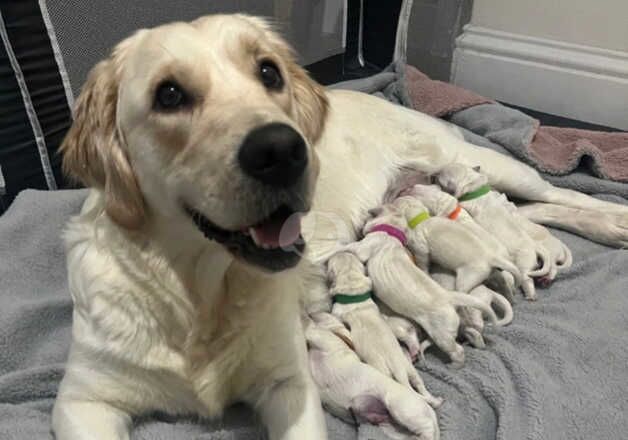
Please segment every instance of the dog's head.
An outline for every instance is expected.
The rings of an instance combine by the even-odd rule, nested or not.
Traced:
[[[417,215],[425,212],[429,213],[429,210],[427,208],[419,198],[411,196],[403,196],[396,199],[393,204],[402,214],[405,218],[408,221]]]
[[[423,202],[432,215],[439,215],[451,212],[457,206],[457,200],[451,195],[441,190],[441,188],[437,185],[422,185],[418,184],[407,190],[401,195],[411,196],[417,198]]]
[[[443,190],[457,198],[468,192],[473,191],[478,188],[487,183],[487,177],[481,174],[479,167],[471,167],[458,163],[453,163],[444,167],[436,176],[437,181]]]
[[[218,241],[234,254],[252,265],[272,270],[280,270],[296,265],[300,252],[286,252],[281,248],[301,248],[299,214],[309,209],[318,169],[318,162],[313,147],[323,131],[328,105],[323,88],[312,80],[296,63],[290,47],[262,20],[242,15],[204,17],[189,23],[176,23],[138,32],[118,45],[109,57],[93,68],[77,101],[75,120],[62,146],[65,170],[84,184],[103,190],[107,215],[122,227],[136,231],[155,218],[173,225],[188,224],[189,234],[200,230],[208,239]]]
[[[402,231],[407,231],[407,222],[402,211],[398,207],[391,203],[388,203],[376,208],[369,210],[371,218],[367,220],[361,232],[365,235],[369,233],[374,227],[383,224],[390,225]]]
[[[371,280],[366,275],[365,265],[354,254],[347,252],[339,252],[331,257],[327,263],[327,270],[328,280],[331,286],[332,293],[353,294],[360,294],[371,290],[372,286]]]

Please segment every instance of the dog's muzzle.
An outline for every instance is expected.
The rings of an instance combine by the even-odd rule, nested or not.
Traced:
[[[273,271],[279,271],[295,266],[306,248],[301,235],[300,217],[310,208],[307,201],[309,190],[305,176],[308,165],[307,147],[305,141],[299,133],[288,125],[279,123],[271,123],[254,129],[246,136],[239,149],[237,159],[240,167],[246,176],[252,179],[252,184],[259,186],[260,193],[269,196],[258,206],[251,206],[252,211],[269,213],[260,216],[259,220],[234,230],[223,229],[214,223],[203,214],[189,205],[185,205],[185,209],[201,232],[208,238],[221,244],[237,257],[256,266]],[[268,210],[268,200],[275,200],[270,210]]]

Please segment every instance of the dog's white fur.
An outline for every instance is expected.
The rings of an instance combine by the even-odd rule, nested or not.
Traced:
[[[375,226],[383,224],[390,225],[407,234],[408,228],[404,215],[393,204],[388,204],[374,210],[375,217],[367,221],[363,229],[365,236],[362,240],[346,245],[343,250],[355,253],[362,261],[366,262],[369,275],[379,299],[395,312],[411,319],[421,326],[436,345],[449,355],[455,365],[460,366],[464,361],[464,350],[456,341],[459,323],[456,307],[476,307],[487,313],[493,322],[497,320],[492,308],[464,293],[446,290],[431,279],[427,273],[417,267],[411,259],[405,247],[398,239],[380,231],[371,231]]]
[[[324,439],[326,434],[317,391],[309,376],[296,299],[300,292],[324,291],[325,275],[321,266],[306,260],[299,268],[270,276],[232,257],[222,246],[206,240],[180,206],[181,197],[193,202],[213,222],[227,229],[254,221],[274,196],[246,183],[233,158],[244,135],[261,124],[276,120],[293,126],[308,139],[310,164],[307,174],[312,184],[320,167],[312,213],[303,222],[310,241],[308,255],[321,255],[337,241],[339,222],[348,226],[352,237],[370,209],[379,205],[390,181],[402,166],[432,174],[456,159],[470,166],[480,165],[493,187],[518,198],[606,213],[614,217],[595,227],[579,226],[579,232],[590,237],[604,235],[617,247],[628,244],[628,208],[551,186],[528,167],[495,152],[466,143],[441,121],[371,96],[347,91],[327,92],[312,82],[293,60],[285,43],[260,20],[242,16],[209,16],[190,23],[177,23],[139,32],[118,45],[110,57],[93,69],[76,104],[75,120],[63,147],[65,167],[93,190],[79,216],[71,221],[66,234],[70,288],[75,304],[71,353],[53,412],[52,425],[58,439],[128,439],[132,416],[156,410],[217,416],[231,401],[244,400],[257,408],[273,439]],[[189,112],[155,115],[150,106],[155,81],[167,74],[176,75],[198,98]],[[262,55],[275,59],[288,85],[282,93],[270,93],[261,86],[254,67]],[[311,226],[316,212],[331,213],[337,221]]]
[[[515,279],[517,284],[521,284],[521,271],[507,258],[492,251],[483,241],[467,228],[455,221],[438,216],[434,216],[426,219],[415,227],[408,230],[408,247],[413,253],[420,267],[429,272],[430,260],[455,272],[456,276],[455,290],[463,292],[469,292],[489,278],[494,269],[500,269],[509,272]],[[394,203],[403,213],[408,221],[422,213],[430,213],[427,208],[418,197],[407,195],[396,199]]]
[[[439,439],[440,433],[436,415],[424,397],[409,388],[402,385],[370,366],[361,362],[357,355],[338,337],[324,326],[311,323],[306,326],[306,337],[308,342],[310,365],[314,379],[319,388],[324,405],[331,413],[349,422],[364,421],[382,426],[395,438],[409,438],[396,435],[398,427],[408,431],[412,434],[410,438]]]
[[[479,224],[492,233],[508,248],[513,259],[523,276],[522,288],[527,299],[534,300],[537,296],[532,277],[540,277],[547,276],[553,269],[554,261],[551,257],[549,250],[540,243],[532,239],[523,228],[513,212],[506,204],[507,200],[503,194],[491,190],[486,195],[459,203]],[[452,163],[443,168],[437,175],[438,182],[444,190],[458,198],[464,194],[476,190],[488,182],[487,177],[470,167],[457,163]],[[542,267],[537,268],[539,259],[542,263]]]
[[[417,390],[432,406],[439,407],[443,399],[433,397],[426,388],[419,374],[402,350],[394,334],[380,313],[379,308],[371,298],[362,302],[349,304],[334,303],[331,313],[348,326],[355,351],[361,360],[402,384]],[[365,268],[361,261],[351,253],[341,252],[331,257],[328,263],[328,273],[331,284],[330,294],[357,295],[373,290],[371,281],[365,274]]]
[[[431,215],[442,217],[447,217],[459,206],[460,210],[455,221],[467,229],[479,238],[490,250],[494,254],[507,259],[511,258],[508,249],[496,238],[475,221],[467,211],[458,204],[457,199],[451,195],[445,192],[437,185],[428,185],[418,184],[404,190],[403,194],[419,198],[425,204]],[[517,291],[517,287],[514,277],[507,271],[492,272],[489,282],[491,285],[499,290],[512,302]]]

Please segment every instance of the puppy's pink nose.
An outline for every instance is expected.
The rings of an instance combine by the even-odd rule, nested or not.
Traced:
[[[288,187],[294,185],[304,173],[308,163],[306,144],[301,135],[288,125],[280,123],[272,123],[254,129],[245,137],[238,154],[238,159],[240,166],[245,173],[263,183],[277,187]]]

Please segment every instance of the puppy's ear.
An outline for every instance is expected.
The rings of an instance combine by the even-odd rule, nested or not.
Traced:
[[[110,58],[97,64],[89,74],[86,82],[77,100],[74,115],[74,121],[61,146],[64,173],[86,185],[104,190],[106,212],[113,221],[128,229],[138,229],[142,224],[145,217],[144,200],[134,173],[123,146],[124,141],[116,125],[116,114],[118,94],[119,66],[128,45],[126,40],[116,48]]]
[[[297,122],[303,133],[311,144],[315,144],[319,139],[324,127],[328,111],[328,101],[323,87],[312,79],[306,71],[292,60],[287,63],[287,69],[291,78],[294,98],[294,111]]]

